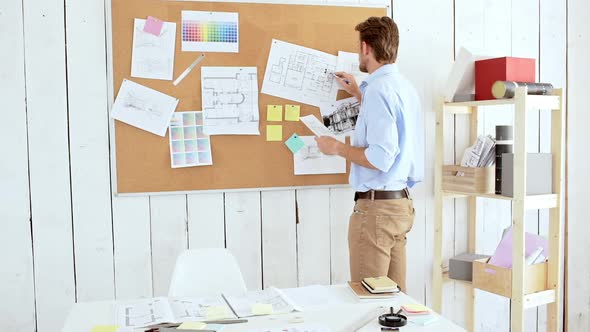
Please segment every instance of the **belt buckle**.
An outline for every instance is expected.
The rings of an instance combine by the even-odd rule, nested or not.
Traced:
[[[374,190],[370,190],[370,200],[373,201],[375,200],[375,192]]]

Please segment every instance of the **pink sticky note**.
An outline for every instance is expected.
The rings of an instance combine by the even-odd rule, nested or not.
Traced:
[[[145,32],[158,36],[160,36],[162,28],[164,23],[162,20],[149,16],[148,17],[144,27],[144,32]]]

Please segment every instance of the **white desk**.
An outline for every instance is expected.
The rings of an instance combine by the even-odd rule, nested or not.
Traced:
[[[303,317],[304,323],[328,327],[334,332],[345,332],[352,323],[363,319],[370,312],[380,306],[399,308],[402,304],[418,303],[407,295],[401,293],[392,299],[375,301],[357,300],[346,286],[333,286],[328,288],[332,301],[323,305],[312,304],[313,299],[302,297],[298,289],[287,289],[283,290],[291,299],[302,307],[303,311],[282,315],[251,317],[248,323],[229,325],[222,331],[227,332],[244,332],[261,328],[284,327],[301,325],[288,322],[296,317]],[[116,302],[111,301],[78,303],[71,309],[62,332],[90,332],[95,325],[114,325],[114,310]],[[435,331],[461,332],[465,330],[441,316],[438,321],[427,326],[421,326],[411,323],[411,318],[407,326],[400,329],[401,332]],[[381,331],[376,317],[372,322],[358,331],[367,332],[374,332]]]

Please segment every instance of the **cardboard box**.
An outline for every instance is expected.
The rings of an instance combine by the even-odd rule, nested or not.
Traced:
[[[473,262],[478,259],[489,259],[490,256],[486,255],[473,254],[467,253],[462,254],[449,259],[449,278],[452,279],[459,280],[472,281],[473,266]]]
[[[527,58],[504,57],[484,60],[475,61],[475,96],[476,100],[486,100],[495,99],[492,94],[492,86],[497,81],[536,82],[536,60]]]
[[[526,195],[535,195],[552,194],[552,154],[548,153],[527,153],[527,159],[526,182]],[[513,197],[514,181],[514,153],[502,153],[501,195],[509,197]]]
[[[475,260],[473,264],[473,287],[499,295],[510,298],[512,294],[512,269],[508,268],[504,268],[488,264],[488,259],[483,259]],[[546,286],[548,262],[538,264],[525,266],[524,285],[524,293],[526,295],[546,290]]]
[[[494,193],[495,187],[495,167],[466,167],[450,165],[443,166],[443,173],[442,186],[443,190],[468,193]],[[462,176],[457,176],[457,173],[462,173]]]

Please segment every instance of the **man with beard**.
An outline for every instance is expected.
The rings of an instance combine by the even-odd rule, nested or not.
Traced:
[[[408,189],[423,178],[420,101],[415,89],[400,73],[396,63],[399,43],[399,32],[396,23],[389,17],[372,17],[356,26],[355,30],[359,32],[359,69],[371,75],[359,86],[352,75],[342,72],[336,73],[336,79],[346,91],[362,102],[351,146],[330,137],[316,137],[320,151],[328,155],[338,155],[351,161],[350,182],[355,191],[355,207],[349,223],[349,245],[351,281],[359,281],[366,277],[387,276],[396,281],[402,290],[406,290],[406,235],[411,229],[414,218],[414,208]]]

